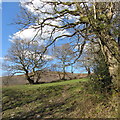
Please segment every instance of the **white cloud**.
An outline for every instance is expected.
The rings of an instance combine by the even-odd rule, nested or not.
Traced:
[[[2,57],[0,57],[0,60],[4,60],[8,58]]]
[[[24,0],[21,0],[21,5],[22,7],[27,8],[27,10],[34,14],[37,14],[38,15],[38,19],[39,17],[41,22],[42,22],[42,20],[49,17],[55,16],[58,14],[51,14],[53,15],[49,14],[43,12],[54,13],[54,5],[49,4],[51,3],[47,3],[45,2],[49,1],[53,2],[55,1],[59,2],[56,0],[26,0],[28,1]],[[48,39],[50,36],[53,29],[54,28],[49,26],[49,25],[45,25],[47,26],[44,26],[43,31],[44,34],[41,37],[41,39]],[[64,19],[64,15],[63,17],[58,18],[54,20],[49,20],[44,23],[48,24],[61,26],[63,25],[62,20]],[[65,9],[74,10],[77,8],[73,5],[74,6],[61,5],[60,7],[60,4],[58,8],[57,6],[58,12],[60,9],[60,11]],[[55,34],[54,32],[53,38],[57,37],[59,35],[68,34],[70,33],[66,30],[60,30],[59,28],[59,32],[58,30]],[[68,20],[72,22],[78,21],[79,17],[78,16],[74,16],[74,19],[73,16],[67,15],[65,16],[69,18]],[[62,0],[65,1],[69,1],[67,0]]]
[[[25,57],[26,55],[26,58],[30,59],[34,59],[39,60],[41,58],[41,54],[39,52],[38,54],[33,51],[31,51],[25,50],[24,52],[23,50]],[[45,54],[47,55],[43,55],[42,58],[44,60],[51,60],[55,57],[50,55],[49,55]]]
[[[54,5],[52,5],[49,3],[46,2],[56,2],[54,1],[58,2],[58,0],[20,0],[21,5],[24,9],[25,8],[32,13],[36,15],[39,15],[40,18],[44,18],[44,19],[48,17],[49,16],[49,17],[54,15],[58,15],[56,14],[50,15],[51,14],[46,14],[43,12],[54,13]],[[61,11],[65,9],[74,10],[76,9],[75,5],[69,6],[66,5],[62,6],[64,5],[59,5],[60,6],[56,8],[58,9],[56,10]],[[70,0],[61,0],[64,2],[68,2]]]
[[[65,35],[70,35],[70,33],[66,30],[60,30],[62,31],[55,32],[53,36],[53,38],[57,38],[55,37]]]
[[[18,39],[24,39],[29,40],[33,37],[32,36],[36,34],[36,31],[33,29],[25,29],[25,30],[17,32],[12,36],[10,36],[10,41]]]
[[[35,14],[40,14],[41,12],[39,11],[46,12],[44,11],[49,12],[51,11],[51,13],[53,9],[50,9],[53,7],[50,5],[45,3],[48,1],[52,1],[53,3],[53,0],[20,0],[21,6],[25,8],[27,8],[27,10]],[[40,10],[37,10],[38,9]]]
[[[84,51],[87,51],[88,49],[88,47],[90,47],[89,43],[86,43],[84,47]],[[78,45],[77,43],[75,49],[77,49],[81,48],[82,44],[83,43],[79,43]]]
[[[44,54],[43,59],[47,60],[51,60],[55,58],[54,57],[50,55],[45,55]]]
[[[33,40],[34,38],[34,41],[38,41],[39,45],[46,44],[44,43],[50,42],[48,41],[52,39],[50,39],[51,33],[52,32],[54,27],[48,26],[47,25],[45,26],[44,27],[42,31],[42,33],[44,34],[40,35],[41,31],[40,29],[33,29],[37,26],[31,26],[27,29],[25,29],[21,31],[17,32],[11,36],[9,36],[9,41],[13,42],[17,40],[23,40],[27,42]],[[63,29],[59,30],[52,34],[52,38],[54,39],[58,36],[65,35],[65,34],[67,35],[71,34],[66,30],[61,30]],[[53,23],[55,24],[54,21]]]
[[[51,36],[52,30],[53,32],[54,27],[47,25],[44,26],[42,30],[42,34],[43,33],[40,37],[41,30],[40,29],[41,26],[36,23],[36,25],[32,26],[31,25],[28,29],[24,29],[23,31],[16,32],[14,35],[10,36],[10,41],[14,42],[14,40],[24,40],[29,41],[33,39],[35,36],[35,40],[39,41],[39,44],[43,44],[46,43],[47,39],[49,42]],[[44,18],[47,18],[52,15],[43,13],[41,13],[46,11],[50,13],[50,12],[54,12],[53,7],[53,5],[49,4],[50,3],[46,4],[47,1],[52,1],[53,3],[53,0],[20,0],[21,4],[22,7],[27,8],[27,10],[34,14],[39,14],[38,17],[39,19],[40,17],[40,21],[41,23]],[[65,35],[70,35],[70,32],[66,30],[60,29],[56,30],[52,35],[52,39],[57,38],[55,37],[61,36],[67,34]],[[61,26],[63,25],[62,20],[63,18],[64,20],[64,17],[60,17],[60,18],[53,20],[49,20],[44,23],[48,24]],[[73,19],[73,17],[69,15],[65,16],[70,18],[69,19],[72,23],[74,20],[74,22],[78,20],[80,18],[77,16],[76,15]],[[75,8],[73,5],[71,8],[67,6],[63,6],[59,9],[64,9],[66,8],[72,10],[76,9]],[[38,32],[38,34],[36,37],[36,33]],[[34,9],[38,9],[38,11],[36,10]],[[53,14],[54,16],[56,15],[54,14]]]
[[[44,42],[45,41],[41,40],[39,35],[40,35],[39,29],[35,29],[30,27],[27,29],[25,29],[21,31],[17,32],[11,36],[9,36],[9,41],[14,42],[16,40],[21,40],[30,41],[34,39],[35,40],[39,42],[39,44],[43,44]]]

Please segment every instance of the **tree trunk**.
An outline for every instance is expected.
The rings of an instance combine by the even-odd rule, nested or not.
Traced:
[[[90,68],[88,68],[88,77],[91,73]]]
[[[120,80],[120,64],[113,56],[107,48],[108,47],[104,46],[105,54],[107,58],[107,64],[108,62],[110,76],[112,77],[112,82],[115,88],[115,89],[120,90],[120,82],[119,84]]]
[[[26,80],[28,80],[30,84],[34,84],[34,80],[33,80],[29,78]]]
[[[40,81],[41,77],[37,77],[35,84],[39,84],[39,79]]]
[[[26,75],[26,79],[28,80],[29,84],[34,84],[34,80],[31,79],[28,74],[24,74]]]
[[[35,75],[36,74],[35,76],[36,78],[35,84],[39,84],[39,80],[41,79],[41,74],[43,74],[43,71],[36,71]]]
[[[66,72],[65,69],[65,65],[63,68],[63,75],[62,80],[65,80],[65,76]]]
[[[61,74],[59,71],[57,72],[60,80],[62,79],[60,74]]]
[[[120,71],[119,73],[120,69],[120,54],[118,41],[117,43],[116,40],[113,39],[112,36],[109,35],[109,32],[108,34],[103,32],[102,31],[99,35],[100,40],[102,45],[104,54],[106,59],[107,64],[108,64],[110,76],[112,77],[112,81],[113,85],[115,88],[115,89],[120,90]]]
[[[91,72],[90,68],[85,66],[86,71],[88,72],[88,77],[91,73]]]

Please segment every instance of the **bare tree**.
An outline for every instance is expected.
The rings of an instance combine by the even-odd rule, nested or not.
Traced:
[[[119,32],[114,33],[113,31],[117,31],[118,26],[117,28],[115,25],[119,26],[118,25],[118,22],[115,22],[119,15],[120,14],[116,14],[119,12],[119,3],[108,2],[93,2],[89,3],[85,2],[74,2],[76,1],[70,2],[65,2],[62,0],[57,1],[53,2],[49,1],[40,1],[40,6],[36,6],[32,0],[30,1],[32,2],[26,2],[22,4],[22,5],[26,7],[30,5],[32,7],[32,11],[29,12],[33,13],[33,17],[37,19],[33,21],[33,19],[29,19],[29,15],[26,11],[26,17],[27,15],[25,22],[21,22],[18,24],[22,24],[28,27],[30,26],[28,25],[33,25],[32,27],[39,30],[41,34],[41,39],[46,39],[44,38],[47,32],[48,33],[50,34],[47,36],[47,40],[49,41],[46,47],[46,49],[55,42],[60,41],[58,40],[64,39],[69,41],[69,43],[72,42],[76,47],[76,43],[82,43],[82,47],[78,48],[78,50],[76,50],[80,53],[76,56],[75,62],[81,56],[83,49],[84,46],[87,40],[92,42],[92,37],[97,38],[99,38],[99,43],[100,43],[108,65],[109,65],[109,71],[111,75],[113,78],[113,83],[116,85],[114,86],[118,85],[119,72],[120,56],[118,41],[115,39],[119,38]],[[80,36],[78,40],[75,39],[76,36]],[[62,33],[64,34],[59,34]]]
[[[58,75],[60,80],[62,79],[61,72],[61,68],[60,64],[56,64],[58,63],[54,64],[56,63],[52,64],[51,65],[51,70],[57,72]]]
[[[12,75],[13,75],[17,73],[21,73],[25,74],[26,78],[30,84],[33,84],[38,83],[38,82],[40,78],[41,71],[43,71],[47,65],[47,63],[49,60],[47,57],[47,55],[43,55],[44,47],[45,46],[40,46],[37,42],[33,41],[26,42],[26,40],[17,40],[13,42],[11,47],[8,51],[8,55],[4,56],[6,57],[5,61],[3,65],[3,69],[5,69],[5,70],[10,72],[11,74]]]
[[[54,56],[56,57],[57,61],[57,62],[62,69],[63,75],[62,79],[65,79],[66,71],[68,70],[66,70],[69,65],[70,67],[70,64],[72,61],[74,57],[74,53],[70,44],[66,43],[68,44],[64,44],[60,46],[55,47],[54,50]]]
[[[90,42],[86,44],[83,51],[82,56],[78,59],[76,63],[76,67],[80,69],[80,68],[84,68],[85,70],[86,72],[87,70],[88,76],[91,74],[92,70],[92,68],[94,60],[94,55],[96,54],[95,49],[93,52],[93,48],[94,50],[96,47],[98,52],[100,48],[99,49],[98,45],[95,45],[99,43],[98,42],[92,43],[94,42]]]
[[[76,66],[78,69],[85,68],[85,71],[87,71],[88,77],[91,73],[91,67],[89,58],[85,57],[87,58],[84,57],[83,59],[81,58],[78,60],[77,61]]]

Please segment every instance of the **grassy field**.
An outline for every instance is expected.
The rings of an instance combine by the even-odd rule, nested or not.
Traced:
[[[49,83],[38,85],[20,85],[5,87],[3,87],[3,120],[36,120],[37,118],[41,120],[43,120],[39,118],[54,118],[54,120],[58,118],[110,118],[118,118],[117,93],[110,97],[107,96],[107,97],[99,93],[92,90],[90,86],[89,81],[87,78],[82,78],[84,79],[79,79],[67,81],[51,83]]]

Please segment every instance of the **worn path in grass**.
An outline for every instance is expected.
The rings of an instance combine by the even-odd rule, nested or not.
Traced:
[[[48,83],[39,85],[20,85],[5,87],[3,89],[3,120],[35,120],[38,118],[96,118],[100,117],[105,118],[111,117],[109,118],[115,118],[117,114],[117,111],[115,110],[116,106],[115,107],[111,106],[113,110],[111,110],[110,101],[103,102],[103,96],[92,91],[89,86],[89,80],[86,78],[82,78],[84,79],[80,79],[65,81],[52,83]],[[106,103],[108,104],[106,106],[105,102]],[[108,106],[110,107],[105,107]]]

